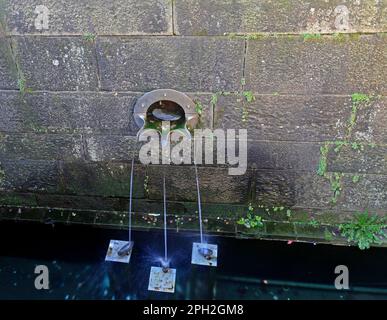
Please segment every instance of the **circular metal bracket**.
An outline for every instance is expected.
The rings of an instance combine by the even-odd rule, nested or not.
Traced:
[[[191,129],[195,128],[199,120],[197,112],[195,110],[195,103],[185,94],[172,89],[158,89],[147,93],[138,99],[134,107],[134,119],[138,127],[141,128],[144,126],[146,119],[147,111],[150,106],[157,102],[162,101],[171,101],[179,105],[184,110],[187,129]]]

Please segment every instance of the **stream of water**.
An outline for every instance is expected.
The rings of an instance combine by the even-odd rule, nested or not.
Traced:
[[[195,162],[194,161],[195,172],[196,182],[198,198],[198,213],[199,217],[200,235],[200,239],[201,243],[205,242],[203,240],[202,220],[201,203],[200,191],[199,182],[198,172],[197,167]]]
[[[168,255],[167,236],[167,217],[166,198],[166,190],[165,177],[165,173],[164,171],[163,178],[163,197],[164,215],[164,263],[167,264],[168,264]]]
[[[129,205],[129,211],[128,216],[129,214],[129,242],[131,242],[132,236],[132,204],[133,186],[133,182],[134,164],[134,157],[132,160],[131,169],[130,182],[130,186]]]

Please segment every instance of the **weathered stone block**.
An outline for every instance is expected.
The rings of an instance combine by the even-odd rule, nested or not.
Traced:
[[[63,183],[64,193],[76,195],[83,195],[102,196],[107,197],[111,196],[122,197],[128,197],[130,188],[130,177],[131,163],[118,163],[98,162],[94,163],[78,162],[64,162],[61,168],[61,174]],[[133,190],[133,198],[144,198],[144,172],[142,166],[136,166],[134,171]]]
[[[2,135],[0,150],[2,154],[6,155],[7,159],[19,159],[42,160],[68,160],[66,161],[78,160],[84,158],[81,135],[43,134],[19,134],[14,133],[10,134]]]
[[[20,67],[26,81],[25,84],[26,89],[37,90],[70,91],[94,90],[98,87],[96,58],[94,54],[94,45],[82,38],[78,37],[51,37],[36,36],[32,37],[19,37],[12,39],[15,46],[16,58],[19,62]]]
[[[252,141],[247,141],[248,151],[248,165],[258,169],[291,170],[298,170],[311,171],[315,172],[318,165],[320,152],[320,145],[311,143],[299,143],[268,141]]]
[[[296,190],[297,184],[296,179],[297,173],[293,171],[277,171],[255,170],[252,179],[252,188],[255,192],[255,200],[259,203],[268,206],[280,206],[291,207],[296,204]]]
[[[118,134],[136,135],[138,129],[133,120],[132,111],[135,99],[138,95],[129,94],[101,93],[96,92],[90,93],[68,93],[36,92],[27,94],[22,97],[20,94],[10,91],[0,91],[0,112],[3,116],[0,119],[0,131],[9,132],[68,133],[76,132]]]
[[[331,188],[331,184],[330,180],[320,176],[315,173],[296,173],[293,177],[295,200],[294,204],[298,207],[309,208],[330,208],[333,206],[332,199],[334,195],[334,192]]]
[[[223,203],[245,203],[248,197],[249,179],[249,174],[238,176],[230,176],[227,169],[219,168],[198,167],[198,172],[200,185],[201,197],[203,202]],[[179,201],[197,201],[197,196],[194,167],[190,166],[149,166],[147,172],[149,179],[149,199],[162,199],[162,190],[163,172],[165,172],[167,189],[166,192],[168,200]]]
[[[189,35],[217,35],[227,33],[283,32],[332,32],[349,31],[353,32],[360,31],[364,32],[387,31],[387,22],[385,16],[387,5],[384,1],[375,2],[374,0],[344,2],[339,0],[329,1],[318,0],[308,1],[302,0],[282,1],[260,0],[219,0],[215,1],[189,0],[176,1],[176,26],[178,34]]]
[[[387,200],[385,191],[386,179],[386,175],[361,175],[359,182],[352,182],[353,174],[344,174],[340,181],[341,193],[337,198],[337,203],[333,204],[334,193],[330,179],[316,175],[303,173],[298,175],[295,181],[296,198],[295,205],[300,207],[309,208],[321,208],[334,209],[338,211],[363,211],[368,209],[377,212],[385,210]],[[285,181],[289,184],[291,182]]]
[[[107,2],[103,0],[93,0],[81,1],[71,0],[66,2],[55,0],[44,1],[44,3],[36,0],[4,0],[4,4],[7,27],[11,33],[20,34],[32,33],[53,34],[84,34],[88,33],[113,35],[114,34],[165,34],[172,33],[172,13],[171,2],[168,0],[162,0],[158,1],[154,0],[147,1],[125,0],[115,0]],[[48,10],[48,29],[38,30],[35,26],[35,21],[39,15],[35,13],[35,8],[42,4],[46,6]]]
[[[378,174],[387,174],[387,147],[383,146],[364,144],[353,142],[348,145],[343,147],[336,153],[332,147],[328,157],[328,170],[337,172],[341,172],[357,174],[367,173]]]
[[[387,192],[386,194],[387,179],[387,175],[363,175],[357,183],[352,182],[352,176],[345,175],[343,179],[343,192],[338,204],[339,208],[347,210],[355,210],[363,212],[368,210],[372,213],[380,212],[385,214],[387,206]]]
[[[321,96],[306,96],[280,95],[274,94],[272,95],[255,95],[255,100],[251,102],[242,102],[242,98],[237,97],[232,95],[220,97],[214,111],[215,124],[215,128],[232,129],[239,129],[243,128],[247,129],[248,135],[248,139],[252,140],[303,141],[318,141],[342,139],[345,135],[345,130],[351,111],[351,97]],[[247,111],[246,122],[242,121],[243,110]]]
[[[385,49],[387,42],[387,37],[363,35],[357,38],[342,42],[337,40],[333,37],[322,37],[314,41],[306,41],[299,37],[284,37],[255,40],[248,41],[246,64],[246,86],[255,92],[264,93],[270,93],[274,92],[296,94],[309,94],[324,93],[351,94],[355,92],[373,93],[374,92],[383,94],[387,92],[386,76],[387,72],[387,55]]]
[[[34,192],[38,193],[43,192],[53,193],[61,191],[60,190],[58,166],[57,162],[53,161],[18,160],[2,159],[1,162],[2,171],[4,172],[4,176],[0,181],[0,190],[20,192]]]
[[[133,38],[117,37],[113,38],[99,37],[97,41],[97,50],[101,79],[102,90],[116,90],[149,91],[153,89],[168,88],[184,91],[192,91],[211,92],[221,90],[234,90],[238,89],[242,75],[242,67],[244,47],[244,41],[237,39],[205,38],[196,37],[190,38],[163,37],[141,38]]]
[[[352,138],[353,140],[368,143],[387,144],[387,100],[386,96],[380,96],[378,97],[370,97],[370,102],[361,104],[358,110],[357,114],[356,123],[353,129]]]
[[[0,25],[0,89],[17,89],[18,87],[17,78],[18,80],[17,68],[15,62],[13,58],[9,39],[3,34]]]
[[[110,135],[88,135],[85,137],[87,152],[87,158],[92,161],[131,161],[133,157],[138,156],[138,149],[140,145],[137,142],[136,137],[132,136]]]
[[[266,221],[265,224],[265,232],[270,236],[281,236],[285,237],[290,236],[290,237],[295,236],[295,233],[294,224],[287,222],[280,222]]]

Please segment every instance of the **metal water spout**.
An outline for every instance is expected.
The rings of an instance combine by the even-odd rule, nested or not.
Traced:
[[[137,138],[149,131],[155,130],[160,134],[162,147],[165,147],[170,141],[171,134],[175,132],[189,139],[191,138],[191,132],[196,126],[198,122],[198,115],[195,109],[195,103],[186,94],[170,89],[158,89],[145,94],[136,103],[134,109],[134,120],[140,129],[137,135]]]

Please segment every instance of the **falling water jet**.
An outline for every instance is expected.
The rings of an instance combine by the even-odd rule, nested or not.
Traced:
[[[163,178],[163,192],[164,226],[164,258],[161,262],[161,267],[156,267],[152,266],[151,269],[149,281],[148,290],[153,291],[172,293],[175,291],[176,269],[170,268],[169,263],[168,257],[167,234],[167,215],[166,194],[165,173],[164,171]]]
[[[126,263],[130,262],[131,255],[133,248],[134,243],[132,240],[132,204],[133,186],[134,164],[134,159],[133,157],[131,166],[130,183],[129,206],[128,210],[129,224],[128,237],[128,241],[115,240],[111,240],[109,244],[108,250],[104,261],[109,261]]]
[[[205,243],[203,238],[202,215],[201,204],[200,189],[198,172],[196,162],[194,163],[196,182],[198,201],[198,213],[200,232],[200,243],[193,243],[192,252],[191,263],[194,264],[210,266],[217,266],[217,260],[218,250],[217,245]]]

